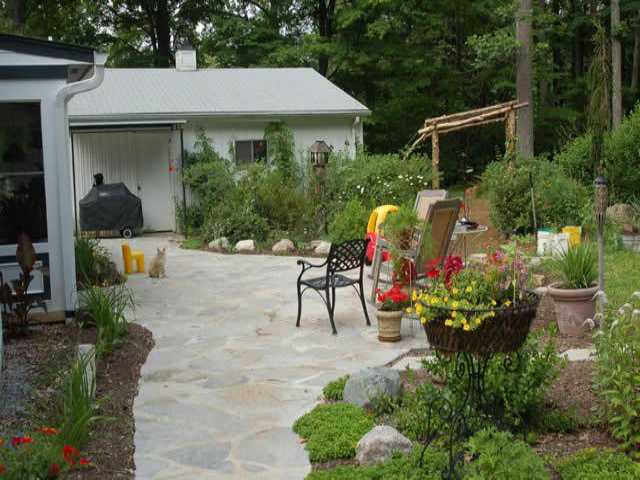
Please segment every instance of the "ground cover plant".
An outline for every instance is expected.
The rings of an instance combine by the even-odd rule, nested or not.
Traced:
[[[310,412],[299,418],[293,425],[293,431],[306,440],[306,446],[311,462],[324,462],[332,460],[353,458],[355,454],[355,447],[360,438],[374,426],[373,418],[360,407],[344,403],[336,403],[332,404],[322,404],[317,406]]]
[[[640,464],[634,462],[628,457],[622,454],[609,450],[586,449],[558,462],[556,468],[562,480],[596,480],[608,478],[619,480],[632,480],[640,478]]]

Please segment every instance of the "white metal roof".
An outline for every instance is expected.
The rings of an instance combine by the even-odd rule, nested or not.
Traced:
[[[118,121],[156,119],[168,116],[176,117],[238,115],[294,115],[349,114],[366,115],[371,113],[366,107],[311,68],[260,68],[204,69],[193,71],[178,71],[174,69],[124,69],[106,69],[103,84],[95,90],[75,96],[69,103],[68,110],[71,122],[76,123],[89,120]]]

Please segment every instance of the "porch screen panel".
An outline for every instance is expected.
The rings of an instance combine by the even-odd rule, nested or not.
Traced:
[[[7,102],[0,104],[0,245],[16,244],[18,235],[26,232],[34,242],[47,241],[46,203],[45,195],[40,103]]]

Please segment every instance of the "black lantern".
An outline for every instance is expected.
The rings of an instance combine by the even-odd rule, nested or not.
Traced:
[[[311,161],[313,166],[323,168],[327,165],[331,149],[325,142],[321,140],[316,140],[309,150],[311,157]]]

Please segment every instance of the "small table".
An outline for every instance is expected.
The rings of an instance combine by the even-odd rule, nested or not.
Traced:
[[[457,223],[455,227],[452,238],[452,244],[451,242],[450,252],[457,250],[461,245],[463,255],[464,263],[467,264],[468,254],[468,241],[480,236],[488,231],[488,227],[484,225],[479,225],[473,228]]]

